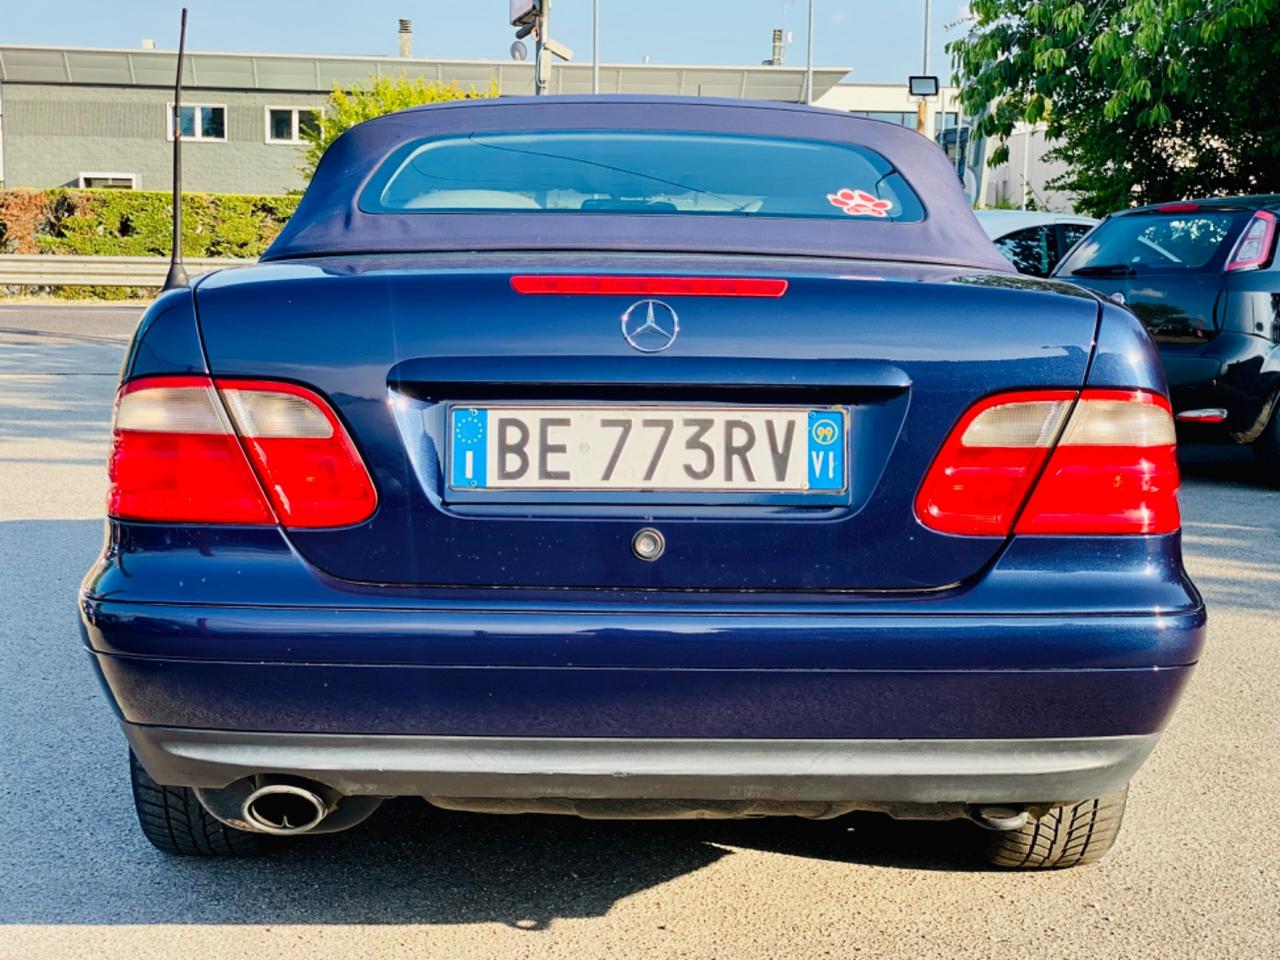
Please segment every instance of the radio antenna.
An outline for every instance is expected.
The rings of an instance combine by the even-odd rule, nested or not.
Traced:
[[[181,241],[182,209],[182,141],[181,100],[185,53],[185,44],[188,10],[184,7],[181,12],[181,23],[175,83],[172,121],[173,141],[173,176],[172,180],[173,200],[171,261],[163,289],[167,290],[189,286],[189,279],[183,264]]]

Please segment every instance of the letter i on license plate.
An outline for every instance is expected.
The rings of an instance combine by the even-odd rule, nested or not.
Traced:
[[[838,493],[847,488],[847,414],[843,408],[548,406],[453,406],[449,414],[448,486],[456,490],[489,491],[516,490],[585,491],[753,492]]]

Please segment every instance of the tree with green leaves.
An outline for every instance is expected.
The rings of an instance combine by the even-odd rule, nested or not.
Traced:
[[[1007,142],[1017,123],[1042,124],[1055,145],[1048,157],[1066,162],[1069,170],[1049,185],[1075,193],[1079,209],[1100,215],[1132,205],[1198,196],[1280,192],[1280,0],[970,0],[971,32],[950,44],[964,108],[979,119],[977,131],[1000,144],[990,155],[993,164],[1008,158]]]
[[[348,90],[335,87],[317,123],[302,131],[302,139],[308,144],[300,169],[308,181],[313,176],[321,158],[332,142],[348,129],[369,119],[416,106],[465,99],[495,97],[499,94],[495,80],[483,92],[472,88],[464,89],[456,83],[427,82],[421,77],[411,79],[404,75],[396,77],[372,76],[367,85]]]

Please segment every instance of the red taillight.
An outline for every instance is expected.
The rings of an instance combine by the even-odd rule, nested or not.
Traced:
[[[281,381],[220,380],[216,383],[241,439],[283,525],[294,528],[343,526],[361,522],[373,514],[378,500],[368,473],[348,434],[327,403],[313,391]]]
[[[1181,524],[1176,492],[1179,485],[1174,423],[1167,399],[1146,391],[1093,391],[1085,391],[1014,529],[1019,534],[1151,534],[1175,532]]]
[[[1250,220],[1236,245],[1225,268],[1230,271],[1261,268],[1270,259],[1276,230],[1276,216],[1267,211],[1258,211]]]
[[[1020,534],[1115,534],[1166,533],[1178,529],[1180,521],[1176,497],[1179,481],[1175,453],[1173,419],[1166,399],[1146,391],[1085,390],[1079,397],[1072,391],[1042,391],[1005,394],[985,399],[970,409],[952,431],[930,469],[916,499],[917,517],[928,528],[951,534],[1002,536],[1013,530]]]
[[[1029,488],[1042,467],[1076,393],[1069,391],[1039,391],[995,396],[978,402],[966,412],[944,443],[917,495],[916,511],[923,525],[946,534],[1006,536]]]
[[[1190,213],[1199,211],[1200,205],[1195,202],[1174,202],[1161,205],[1156,209],[1160,213],[1172,214],[1177,213]]]
[[[124,385],[117,396],[109,472],[108,515],[123,519],[252,524],[274,524],[275,517],[214,392],[213,383],[203,376],[141,379]]]
[[[332,527],[360,522],[372,514],[377,500],[369,475],[346,432],[328,405],[317,394],[292,384],[264,381],[213,381],[203,377],[162,377],[136,380],[122,387],[117,400],[110,471],[109,515],[122,519],[206,523],[273,524],[278,521],[289,527]]]
[[[656,296],[707,296],[777,298],[782,296],[788,288],[788,280],[774,278],[654,277],[592,275],[525,275],[511,277],[512,288],[518,293],[529,295],[542,294]]]

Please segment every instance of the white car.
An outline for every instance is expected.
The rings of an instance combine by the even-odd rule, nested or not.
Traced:
[[[1022,273],[1043,277],[1047,276],[1072,247],[1100,221],[1092,218],[1070,214],[1048,212],[1013,210],[975,210],[978,221],[1000,251]]]

